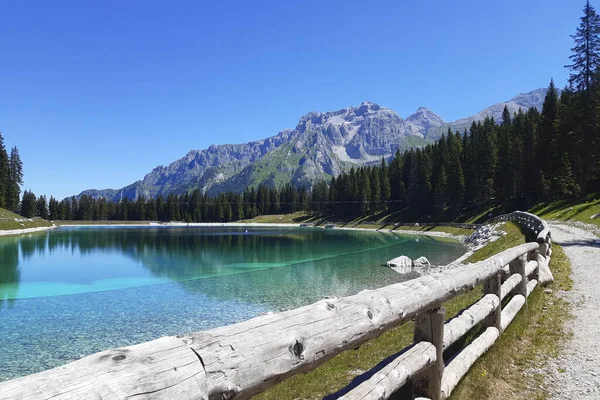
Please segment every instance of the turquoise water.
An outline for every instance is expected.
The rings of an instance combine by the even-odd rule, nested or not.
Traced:
[[[412,275],[402,275],[382,266],[387,260],[403,254],[414,258],[425,254],[433,264],[446,264],[465,252],[461,244],[439,241],[428,237],[385,233],[304,228],[258,229],[231,228],[115,227],[73,227],[22,237],[0,238],[0,381],[51,368],[101,350],[128,345],[163,336],[208,329],[245,320],[269,311],[278,311],[309,304],[326,296],[347,296],[368,288],[375,288],[416,277]]]

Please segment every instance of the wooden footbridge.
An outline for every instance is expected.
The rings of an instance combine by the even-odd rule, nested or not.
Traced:
[[[97,353],[60,367],[0,384],[0,399],[196,399],[221,400],[246,399],[296,374],[309,371],[344,351],[352,349],[392,328],[415,319],[414,344],[403,349],[399,355],[367,380],[343,394],[342,399],[385,399],[406,384],[412,385],[413,398],[446,399],[476,360],[490,348],[527,302],[527,298],[536,286],[552,279],[548,266],[552,242],[549,228],[545,222],[532,214],[517,212],[496,218],[500,221],[514,221],[527,231],[534,241],[505,250],[484,261],[374,290],[367,290],[350,297],[322,300],[313,304],[284,312],[261,316],[241,323],[178,337],[166,337],[136,345]],[[453,319],[445,320],[444,302],[483,284],[482,298]],[[465,347],[452,354],[448,354],[451,346],[476,327],[483,326],[481,333]]]

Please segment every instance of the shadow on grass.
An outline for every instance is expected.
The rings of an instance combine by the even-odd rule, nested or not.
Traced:
[[[398,357],[410,350],[415,345],[411,345],[399,352],[388,357],[383,360],[370,370],[356,377],[345,387],[336,392],[324,397],[323,400],[335,400],[345,395],[357,387],[364,382],[368,380],[392,362]],[[389,399],[402,399],[409,398],[411,391],[410,385],[405,385],[400,390],[392,395]]]

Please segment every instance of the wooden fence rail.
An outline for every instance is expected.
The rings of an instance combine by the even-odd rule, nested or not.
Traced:
[[[313,304],[280,313],[265,315],[233,325],[177,337],[166,337],[136,345],[97,353],[60,367],[0,384],[0,399],[118,399],[141,398],[164,399],[246,399],[296,374],[309,371],[343,351],[353,349],[393,327],[415,319],[415,343],[402,351],[400,355],[367,380],[343,395],[344,399],[384,399],[410,381],[414,396],[435,399],[446,398],[475,361],[493,344],[523,306],[534,287],[538,285],[540,267],[547,267],[550,251],[550,233],[545,222],[533,221],[530,216],[515,215],[521,225],[528,225],[543,242],[531,242],[505,250],[486,260],[374,290],[366,290],[350,297],[325,299]],[[483,286],[482,298],[454,318],[445,322],[443,303],[479,285]],[[448,355],[443,352],[477,326],[483,326],[482,333],[455,354]]]

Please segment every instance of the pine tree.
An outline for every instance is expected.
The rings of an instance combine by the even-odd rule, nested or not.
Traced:
[[[0,132],[0,207],[3,208],[7,207],[7,203],[9,180],[9,157],[4,144],[4,140]]]
[[[9,163],[8,187],[6,199],[6,207],[10,210],[17,213],[19,212],[19,203],[21,192],[21,186],[23,182],[23,177],[22,164],[17,147],[12,147]]]
[[[244,214],[244,210],[242,196],[240,195],[236,195],[235,198],[235,204],[233,210],[233,219],[237,221],[242,220],[245,218]]]
[[[387,203],[391,197],[391,185],[390,180],[389,169],[387,165],[384,156],[381,160],[380,171],[380,179],[379,177],[381,187],[380,189],[381,197],[381,201],[384,202],[384,207],[387,207]]]
[[[578,114],[575,118],[576,126],[574,138],[579,145],[578,151],[581,158],[581,164],[577,172],[579,184],[583,194],[587,194],[587,187],[590,181],[596,177],[599,171],[600,156],[597,148],[600,144],[598,139],[599,129],[597,125],[598,114],[597,109],[600,92],[600,82],[598,81],[600,60],[600,18],[587,0],[579,25],[573,38],[575,46],[571,49],[573,53],[570,57],[572,64],[566,66],[571,72],[569,80],[570,88],[577,93],[576,97]]]
[[[561,95],[558,111],[558,117],[556,123],[556,128],[557,134],[555,139],[552,144],[552,165],[553,179],[551,183],[551,189],[554,197],[558,199],[573,197],[579,195],[580,189],[574,169],[581,169],[581,164],[578,150],[582,146],[576,141],[575,125],[573,117],[577,112],[576,108],[578,104],[575,93],[569,90],[564,90]]]
[[[25,189],[23,196],[20,206],[20,215],[26,218],[32,218],[36,216],[36,197],[34,193]]]
[[[468,134],[466,128],[462,135],[462,143],[463,151],[462,162],[464,171],[465,183],[465,193],[464,204],[469,205],[473,204],[475,200],[477,188],[477,175],[475,172],[476,168],[475,159],[475,154],[473,140],[473,133],[476,128],[476,124],[473,123],[470,130],[471,134]]]
[[[448,155],[449,159],[448,163],[450,172],[448,175],[448,200],[451,208],[455,210],[459,209],[462,205],[464,199],[465,187],[465,183],[464,172],[461,160],[462,160],[462,147],[461,138],[459,132],[452,134],[449,130],[448,135]]]
[[[49,219],[51,220],[55,220],[59,219],[60,211],[60,205],[58,201],[52,196],[51,195],[49,202]]]
[[[369,207],[371,212],[374,212],[380,209],[384,203],[381,202],[382,198],[381,187],[381,167],[373,167],[368,170],[368,175],[370,175],[370,179],[369,179],[371,187],[370,194],[370,205]]]
[[[552,181],[554,177],[556,166],[560,161],[560,152],[556,153],[556,149],[555,145],[557,138],[556,123],[558,116],[559,101],[558,97],[558,93],[555,87],[553,80],[551,80],[542,108],[540,125],[538,135],[537,158],[538,167],[542,170],[545,179],[548,183],[542,183],[545,185]]]
[[[511,122],[511,116],[507,106],[505,105],[503,110],[502,117],[502,125],[505,126],[510,126]]]
[[[569,79],[569,84],[578,91],[587,91],[591,88],[600,60],[600,16],[598,16],[588,0],[583,11],[584,15],[580,19],[580,23],[575,34],[571,36],[575,42],[575,46],[571,50],[573,53],[570,57],[572,64],[565,66],[571,70]]]
[[[48,207],[47,200],[45,195],[41,195],[37,200],[36,209],[36,216],[46,220],[48,219]]]
[[[486,117],[483,124],[478,124],[477,135],[478,140],[475,144],[476,152],[476,165],[479,169],[474,173],[477,173],[479,178],[478,181],[477,200],[479,204],[489,204],[493,201],[495,194],[495,184],[494,180],[496,176],[497,160],[497,144],[495,130],[495,123],[493,118]]]
[[[498,201],[507,205],[510,202],[514,200],[515,192],[515,173],[513,164],[512,143],[512,129],[510,117],[508,115],[508,122],[504,122],[505,116],[509,112],[505,105],[503,116],[503,122],[498,131],[498,166],[496,176],[496,190]]]
[[[420,216],[424,216],[431,210],[432,202],[431,174],[432,168],[432,163],[430,153],[430,147],[429,147],[422,150],[417,148],[415,183],[415,201],[413,201],[413,206],[416,207],[417,212]]]
[[[389,178],[391,193],[392,207],[393,210],[401,210],[406,199],[406,189],[404,179],[403,167],[404,165],[403,156],[398,149],[394,158],[390,163]]]

